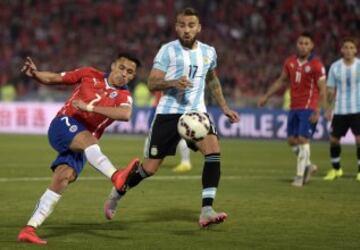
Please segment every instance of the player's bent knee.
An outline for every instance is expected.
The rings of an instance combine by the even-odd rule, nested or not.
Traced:
[[[305,144],[310,142],[309,138],[303,137],[299,137],[298,139],[298,143],[301,144]]]
[[[67,184],[75,181],[77,176],[76,173],[73,168],[70,167],[66,165],[60,165],[62,166],[58,166],[55,171],[54,178],[57,183],[65,183]]]
[[[288,139],[288,143],[290,146],[294,146],[298,144],[298,142],[297,138],[293,137],[289,137]]]

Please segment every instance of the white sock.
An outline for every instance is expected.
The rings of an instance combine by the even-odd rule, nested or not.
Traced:
[[[93,144],[85,149],[84,151],[87,159],[92,166],[107,177],[110,178],[117,170],[106,156],[102,153],[100,148],[97,144]]]
[[[299,145],[299,153],[297,159],[297,176],[303,176],[305,168],[310,161],[310,146],[307,142],[307,144],[303,144]]]
[[[190,166],[190,151],[185,140],[183,139],[181,139],[178,144],[178,147],[180,151],[181,159],[181,163],[184,164],[189,164]]]
[[[54,192],[49,189],[47,189],[42,196],[36,206],[32,216],[28,222],[27,225],[29,225],[35,228],[36,228],[41,225],[46,218],[50,215],[59,199],[61,198],[61,195]]]
[[[293,145],[295,146],[291,146],[291,148],[293,152],[297,157],[299,153],[299,145]]]
[[[304,149],[306,153],[306,162],[305,166],[307,166],[311,165],[310,154],[311,156],[310,149],[310,144],[308,143],[304,144],[303,145]]]

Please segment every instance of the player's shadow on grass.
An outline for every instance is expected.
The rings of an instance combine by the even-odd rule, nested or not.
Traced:
[[[196,222],[197,220],[199,215],[199,211],[182,208],[181,208],[167,207],[169,208],[158,210],[153,210],[148,212],[147,214],[147,218],[144,219],[144,222],[160,222],[177,221]]]
[[[114,222],[109,223],[103,222],[105,223],[74,223],[63,225],[50,225],[45,230],[50,232],[45,234],[42,237],[46,239],[51,238],[55,238],[68,235],[75,234],[85,234],[94,237],[123,240],[130,239],[127,237],[120,237],[120,232],[127,229],[126,223]],[[113,236],[108,234],[109,231],[119,232],[118,236]]]

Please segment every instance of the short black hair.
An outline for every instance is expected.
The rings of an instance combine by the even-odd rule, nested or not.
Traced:
[[[191,7],[187,7],[183,9],[179,12],[178,11],[177,18],[179,15],[188,16],[195,16],[199,19],[197,20],[200,20],[200,17],[198,11]]]
[[[313,42],[314,41],[313,36],[309,31],[305,31],[301,33],[300,34],[298,37],[304,37],[308,38]]]
[[[126,52],[120,52],[118,55],[117,59],[123,58],[122,57],[127,59],[135,63],[137,67],[141,67],[141,61],[134,55],[130,53]]]
[[[354,44],[356,48],[357,46],[358,48],[358,40],[356,38],[348,36],[349,37],[344,37],[342,40],[341,45],[343,46],[346,42],[350,42]]]

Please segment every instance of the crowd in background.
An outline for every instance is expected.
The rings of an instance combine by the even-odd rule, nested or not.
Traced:
[[[316,52],[327,66],[339,56],[339,43],[342,37],[350,35],[356,36],[360,27],[360,5],[357,0],[336,0],[332,1],[318,0],[244,0],[240,1],[224,0],[111,0],[105,1],[95,0],[2,0],[0,4],[0,84],[14,89],[14,98],[18,100],[63,100],[68,93],[63,86],[50,91],[21,75],[19,70],[25,56],[30,55],[41,70],[62,71],[90,65],[105,71],[119,51],[130,51],[138,56],[144,64],[138,74],[137,81],[145,81],[155,55],[161,43],[175,39],[174,26],[176,12],[187,6],[192,6],[199,11],[203,28],[199,39],[214,46],[218,54],[218,74],[221,80],[226,98],[233,104],[238,106],[251,105],[247,100],[252,100],[266,89],[280,73],[284,59],[290,54],[294,53],[296,36],[304,30],[312,32],[316,46]]]

